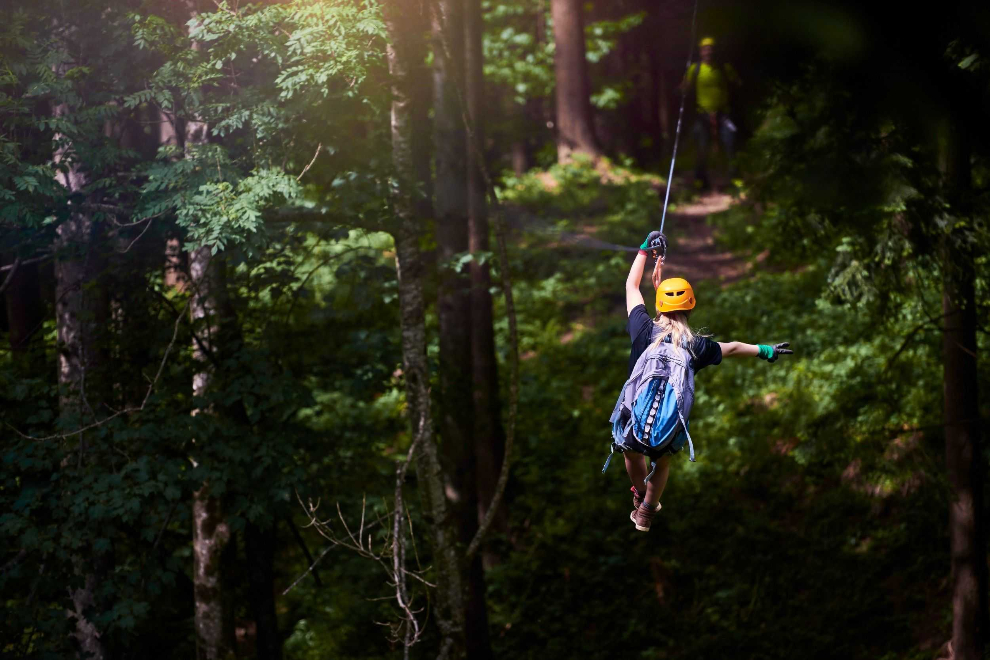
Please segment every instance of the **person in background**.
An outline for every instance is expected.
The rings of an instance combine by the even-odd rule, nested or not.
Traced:
[[[687,91],[693,86],[697,112],[692,131],[696,149],[695,185],[707,189],[711,187],[708,164],[713,145],[720,144],[724,152],[730,168],[730,176],[735,177],[733,161],[734,154],[736,127],[729,117],[729,85],[739,86],[742,82],[733,67],[729,63],[717,64],[714,57],[715,40],[709,36],[700,40],[700,62],[692,65],[687,71],[682,86]]]

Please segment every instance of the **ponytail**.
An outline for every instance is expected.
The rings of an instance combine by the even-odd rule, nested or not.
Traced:
[[[690,352],[695,335],[688,323],[688,313],[680,311],[661,312],[654,321],[656,328],[656,337],[653,344],[657,345],[670,337],[671,344],[684,348]]]

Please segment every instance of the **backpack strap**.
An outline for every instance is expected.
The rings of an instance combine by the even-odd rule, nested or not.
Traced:
[[[603,466],[602,470],[602,474],[604,474],[608,468],[613,455],[616,453],[616,443],[613,441],[610,445],[610,452]]]
[[[686,423],[682,414],[678,405],[678,415],[681,421],[685,434],[686,434],[689,447],[689,460],[692,462],[696,462],[694,449],[693,442]]]
[[[644,485],[648,483],[654,474],[656,469],[656,465],[657,465],[656,461],[651,460],[651,469],[650,471],[644,480]]]

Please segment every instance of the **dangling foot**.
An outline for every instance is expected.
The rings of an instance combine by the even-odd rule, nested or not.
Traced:
[[[630,490],[633,494],[633,509],[630,514],[630,519],[635,523],[635,518],[636,512],[640,506],[643,502],[645,497],[645,493],[641,493],[635,486],[631,486]]]
[[[649,532],[652,520],[655,514],[661,507],[659,503],[654,507],[648,503],[644,502],[633,512],[631,517],[637,531]]]

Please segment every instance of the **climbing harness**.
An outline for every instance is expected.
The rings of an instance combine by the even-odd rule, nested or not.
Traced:
[[[668,207],[671,185],[672,185],[674,169],[681,130],[687,93],[688,85],[683,85],[681,93],[681,99],[669,172],[667,182],[660,229],[663,232],[666,214]],[[696,35],[696,22],[698,6],[698,0],[695,0],[693,9],[691,33],[690,48],[685,69],[685,80],[691,66],[694,50],[694,46]]]

